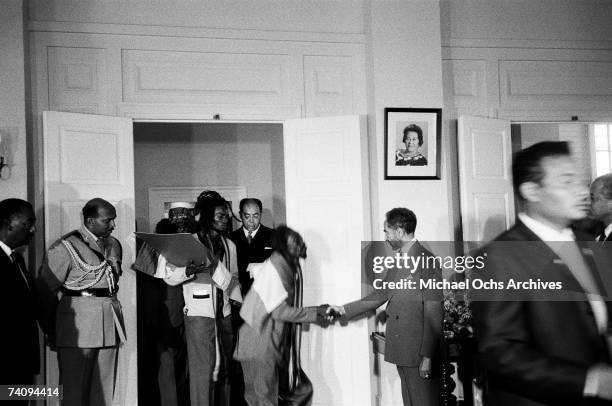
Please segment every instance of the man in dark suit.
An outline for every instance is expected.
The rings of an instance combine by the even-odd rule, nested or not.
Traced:
[[[126,340],[121,305],[116,296],[121,269],[122,253],[121,243],[110,235],[115,227],[116,210],[112,204],[100,198],[95,198],[86,203],[82,211],[84,223],[79,230],[75,230],[61,238],[49,248],[38,279],[39,290],[44,301],[44,311],[50,342],[57,346],[60,372],[60,383],[64,389],[62,406],[78,405],[111,405],[113,400],[118,346]],[[62,298],[58,301],[59,292]]]
[[[592,183],[590,188],[591,202],[591,211],[594,218],[602,223],[603,229],[602,233],[597,238],[598,241],[612,241],[612,174],[606,174],[595,179]]]
[[[34,282],[26,268],[23,258],[14,250],[29,243],[36,230],[35,223],[36,219],[31,204],[21,199],[7,199],[0,202],[0,271],[2,275],[2,294],[0,294],[0,319],[5,327],[4,332],[0,336],[0,385],[30,385],[34,383],[34,375],[38,373],[40,356],[38,336],[36,296]]]
[[[243,226],[231,233],[231,239],[236,243],[239,277],[242,294],[246,295],[253,282],[253,278],[248,273],[247,268],[249,263],[260,263],[267,259],[272,254],[272,248],[271,239],[273,230],[260,223],[263,208],[262,203],[259,199],[253,198],[245,198],[240,201],[240,215]]]
[[[506,290],[491,292],[473,290],[474,295],[489,294],[486,301],[484,296],[472,302],[479,355],[486,374],[485,398],[488,405],[502,406],[571,405],[605,405],[612,399],[612,368],[607,338],[609,312],[601,294],[601,284],[595,269],[592,251],[578,245],[569,226],[571,222],[585,217],[588,210],[588,192],[571,157],[568,145],[564,142],[541,142],[517,153],[513,162],[513,185],[524,207],[516,224],[483,249],[487,256],[485,267],[473,279],[557,281],[562,284],[563,291],[534,290],[529,294]]]
[[[433,373],[433,359],[438,346],[443,321],[442,290],[421,289],[419,280],[434,279],[441,280],[441,272],[439,268],[426,269],[419,267],[418,269],[390,268],[383,281],[397,283],[407,278],[415,281],[415,288],[397,289],[377,288],[377,283],[373,292],[360,300],[338,307],[332,306],[333,310],[343,315],[346,320],[375,309],[386,303],[387,322],[385,337],[385,360],[396,365],[401,381],[402,397],[404,406],[432,406],[438,404],[439,392],[439,380]],[[385,238],[396,253],[414,258],[426,258],[434,256],[417,241],[414,235],[417,221],[415,214],[407,208],[395,208],[386,213],[385,229]]]

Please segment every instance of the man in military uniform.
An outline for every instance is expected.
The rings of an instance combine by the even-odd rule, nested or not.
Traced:
[[[119,241],[110,235],[115,227],[116,212],[114,206],[99,197],[87,202],[83,209],[83,226],[62,237],[49,248],[39,276],[39,287],[45,302],[44,308],[49,341],[57,346],[60,372],[60,382],[64,391],[63,406],[80,405],[112,405],[118,345],[125,339],[121,306],[116,296],[121,268],[122,249]]]

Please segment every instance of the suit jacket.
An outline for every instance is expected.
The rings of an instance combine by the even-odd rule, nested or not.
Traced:
[[[111,236],[105,239],[102,249],[83,227],[80,231],[81,239],[74,232],[67,234],[51,246],[43,263],[38,280],[39,289],[44,303],[45,323],[49,329],[48,334],[58,347],[69,347],[92,348],[112,346],[118,345],[117,335],[118,331],[124,332],[121,306],[116,297],[72,296],[63,295],[58,302],[58,293],[66,281],[74,281],[84,276],[82,272],[74,266],[67,248],[60,242],[63,238],[69,241],[84,261],[92,265],[98,265],[102,262],[100,256],[108,259],[113,258],[121,263],[122,251],[119,241]],[[102,277],[91,289],[108,289],[107,277]],[[88,276],[81,282],[82,287],[93,279]]]
[[[0,270],[2,277],[2,292],[0,296],[0,320],[5,327],[3,332],[0,336],[0,384],[32,384],[34,374],[38,373],[40,352],[39,348],[37,320],[38,310],[34,281],[30,276],[20,255],[16,254],[22,273],[1,248],[0,250]]]
[[[261,224],[259,229],[252,240],[251,244],[248,243],[242,227],[232,232],[230,237],[236,245],[238,260],[238,265],[239,281],[241,285],[243,295],[246,295],[252,284],[253,280],[247,271],[247,267],[249,263],[259,263],[264,261],[269,258],[272,253],[271,242],[271,238],[274,230]]]
[[[487,375],[486,397],[489,405],[512,406],[606,404],[596,400],[583,399],[583,392],[588,368],[598,363],[610,363],[609,353],[603,336],[599,333],[591,307],[582,292],[576,292],[579,300],[567,301],[525,300],[521,299],[509,301],[482,301],[474,300],[472,304],[479,355]],[[482,271],[482,279],[504,279],[515,277],[522,280],[528,277],[559,281],[572,290],[579,285],[569,269],[557,255],[527,227],[521,221],[484,248],[487,255],[486,266]],[[587,265],[592,264],[591,259],[584,257]],[[499,244],[494,241],[516,242]]]
[[[427,279],[431,277],[441,280],[441,269],[418,269],[411,275],[410,270],[393,268],[387,272],[384,280],[396,282],[404,278],[410,278],[416,282],[417,289],[376,289],[365,297],[357,301],[344,305],[346,313],[345,317],[349,319],[365,312],[373,310],[388,301],[386,311],[388,316],[386,325],[385,360],[399,366],[415,367],[419,365],[423,357],[433,358],[437,349],[443,323],[442,290],[419,290],[419,279]],[[416,240],[407,254],[414,257],[433,255]]]

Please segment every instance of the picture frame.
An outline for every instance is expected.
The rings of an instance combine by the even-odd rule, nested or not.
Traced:
[[[385,180],[430,179],[440,179],[441,146],[441,108],[385,108],[384,138]]]

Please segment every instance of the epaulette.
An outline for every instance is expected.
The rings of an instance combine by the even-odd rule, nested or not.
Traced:
[[[73,230],[60,237],[60,240],[64,240],[72,236],[74,236],[78,238],[80,234],[78,230]],[[79,238],[82,239],[82,238],[83,237]],[[78,233],[79,235],[76,234]]]

